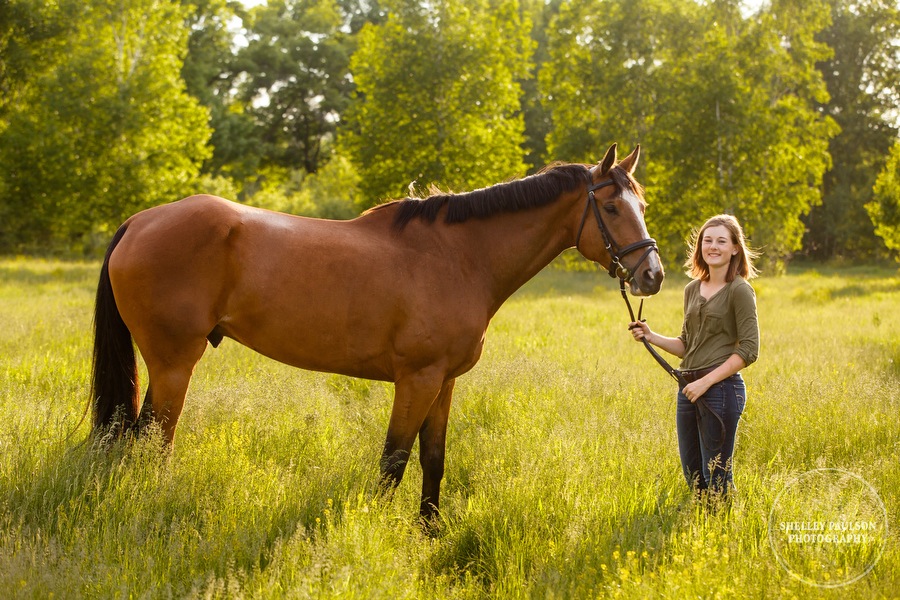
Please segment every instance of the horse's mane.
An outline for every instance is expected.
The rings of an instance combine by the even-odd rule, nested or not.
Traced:
[[[377,208],[396,206],[393,223],[397,229],[403,229],[410,221],[419,218],[433,224],[443,206],[447,206],[445,223],[460,223],[472,218],[485,218],[500,213],[518,211],[541,206],[551,203],[562,194],[572,191],[586,184],[587,166],[579,164],[558,164],[549,166],[537,174],[518,180],[459,194],[437,193],[423,199],[409,198],[382,205]]]

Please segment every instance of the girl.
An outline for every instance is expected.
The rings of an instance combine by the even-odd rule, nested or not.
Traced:
[[[758,274],[752,263],[758,254],[748,248],[739,222],[732,215],[719,215],[709,219],[693,239],[685,265],[692,280],[684,289],[684,320],[680,337],[667,337],[654,333],[644,322],[632,322],[629,327],[636,340],[646,339],[650,343],[682,359],[680,372],[688,384],[678,392],[676,420],[679,449],[683,471],[689,485],[702,495],[707,489],[724,497],[733,485],[732,458],[738,421],[746,402],[745,386],[739,371],[758,358],[759,334],[755,294],[748,281]],[[710,444],[710,435],[701,433],[698,423],[696,402],[700,397],[722,421],[725,433],[720,446]],[[709,415],[715,422],[715,428],[721,428],[714,415]]]

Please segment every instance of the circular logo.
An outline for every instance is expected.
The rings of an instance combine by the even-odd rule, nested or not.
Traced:
[[[787,485],[776,498],[769,516],[769,542],[779,562],[790,575],[807,584],[819,587],[834,588],[850,584],[862,578],[872,570],[884,551],[888,533],[887,511],[875,489],[858,475],[839,469],[813,469],[802,474]]]

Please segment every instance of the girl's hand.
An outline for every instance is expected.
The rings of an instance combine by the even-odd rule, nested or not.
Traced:
[[[636,341],[640,341],[645,339],[649,342],[653,333],[645,322],[631,322],[628,327]]]
[[[693,403],[707,392],[712,385],[712,384],[706,382],[704,377],[699,380],[692,382],[685,386],[682,392],[689,401]]]

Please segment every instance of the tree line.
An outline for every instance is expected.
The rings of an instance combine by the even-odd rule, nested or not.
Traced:
[[[628,149],[640,141],[644,152],[638,176],[648,190],[648,225],[670,263],[680,260],[685,238],[706,216],[723,211],[736,214],[775,270],[798,252],[816,258],[873,259],[900,249],[900,11],[893,0],[772,0],[753,10],[737,0],[277,0],[250,9],[233,0],[0,0],[0,252],[93,252],[103,247],[119,223],[135,211],[202,191],[273,209],[325,218],[350,218],[385,199],[423,193],[433,186],[460,192],[532,173],[552,161],[591,162],[613,141]]]

